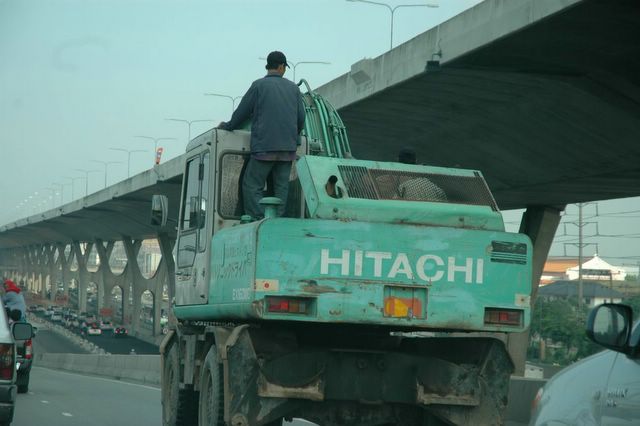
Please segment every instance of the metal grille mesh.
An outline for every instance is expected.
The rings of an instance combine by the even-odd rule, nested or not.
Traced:
[[[244,174],[249,156],[248,154],[237,154],[230,153],[222,155],[221,166],[221,181],[218,207],[218,211],[221,216],[225,218],[239,218],[244,212],[242,185]],[[287,201],[284,217],[300,217],[302,198],[303,196],[295,165],[291,171]],[[270,175],[265,187],[264,196],[273,196],[273,186]]]
[[[372,179],[367,168],[360,166],[338,166],[339,171],[345,184],[349,197],[369,199],[378,199],[380,198],[377,192]]]
[[[373,169],[360,166],[338,166],[339,170],[349,196],[353,198],[391,200],[442,202],[461,204],[486,205],[497,211],[497,206],[483,178],[477,173],[473,176],[455,176],[439,174]]]

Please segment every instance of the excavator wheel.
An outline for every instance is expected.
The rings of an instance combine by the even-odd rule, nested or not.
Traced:
[[[224,410],[223,377],[222,366],[217,361],[216,346],[212,345],[207,354],[201,370],[199,405],[199,426],[224,426]]]
[[[178,350],[178,345],[174,342],[171,346],[167,354],[164,364],[162,381],[163,385],[162,403],[163,407],[163,426],[191,426],[197,424],[198,405],[198,393],[191,389],[180,389],[179,385],[180,379],[180,366]]]

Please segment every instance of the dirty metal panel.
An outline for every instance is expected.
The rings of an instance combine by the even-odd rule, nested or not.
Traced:
[[[480,173],[472,170],[452,169],[408,164],[376,162],[350,159],[341,159],[306,156],[297,161],[298,173],[310,216],[316,218],[344,220],[356,220],[372,222],[412,223],[429,225],[504,231],[504,223],[484,179]]]
[[[256,250],[256,279],[277,280],[277,291],[272,291],[274,281],[265,281],[269,288],[254,292],[254,307],[262,306],[259,316],[265,319],[296,321],[365,323],[438,329],[505,331],[505,326],[486,325],[483,321],[486,306],[522,310],[526,323],[507,329],[514,332],[528,326],[530,306],[515,295],[530,293],[531,277],[529,239],[521,234],[399,224],[332,221],[308,219],[302,220],[280,218],[265,221],[259,226]],[[491,262],[492,240],[526,245],[526,264]],[[268,309],[274,297],[285,306],[295,306],[301,299],[311,308],[280,313]]]

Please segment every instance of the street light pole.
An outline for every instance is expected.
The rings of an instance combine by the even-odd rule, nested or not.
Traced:
[[[104,188],[106,188],[107,184],[107,173],[108,165],[115,164],[122,164],[121,162],[117,161],[108,161],[94,160],[90,160],[91,162],[103,164],[104,168]]]
[[[71,181],[72,193],[72,200],[75,199],[75,181],[78,180],[85,179],[82,177],[70,177],[64,176],[65,179],[69,179]]]
[[[294,84],[296,81],[296,69],[298,65],[305,64],[322,64],[327,65],[331,64],[331,62],[321,61],[304,61],[294,62],[290,60],[286,60],[288,64],[293,65],[293,78]],[[261,57],[257,58],[260,60],[267,60],[267,58]]]
[[[51,200],[51,208],[54,208],[55,206],[55,195],[57,195],[56,190],[55,188],[46,187],[45,190],[51,191],[51,195],[49,195],[49,199]],[[46,204],[46,199],[45,202]]]
[[[80,172],[85,173],[85,196],[89,195],[88,194],[88,177],[89,173],[95,172],[99,172],[99,170],[93,170],[77,169],[73,169],[76,171]]]
[[[58,187],[60,187],[60,203],[61,205],[64,204],[64,184],[59,183],[55,182],[52,182],[52,185],[54,185]]]
[[[166,121],[182,122],[187,124],[188,126],[188,134],[187,145],[191,140],[191,126],[193,123],[204,122],[213,122],[213,120],[204,119],[196,120],[190,120],[174,118],[165,118]]]
[[[176,140],[176,138],[170,137],[161,137],[157,138],[149,136],[143,135],[137,135],[136,138],[141,138],[153,141],[154,143],[154,151],[153,156],[154,154],[154,164],[157,153],[157,146],[159,141],[164,140]]]
[[[128,159],[127,166],[128,174],[127,176],[129,179],[130,175],[130,162],[131,154],[137,152],[149,152],[146,150],[130,150],[119,148],[115,148],[111,147],[110,150],[118,151],[127,153],[128,155]]]
[[[234,97],[229,95],[216,93],[204,93],[205,96],[213,96],[226,98],[231,100],[232,102],[232,115],[235,110],[235,101],[242,98],[242,96],[236,96]]]
[[[436,4],[404,4],[393,6],[393,7],[385,3],[367,0],[345,0],[351,2],[355,2],[371,4],[386,7],[390,12],[390,51],[393,47],[393,39],[394,17],[395,11],[400,8],[419,7],[437,8],[440,6]]]
[[[293,65],[293,80],[295,84],[296,82],[296,69],[298,65],[305,64],[325,64],[329,66],[330,62],[320,61],[302,61],[295,63],[291,61],[290,61]]]

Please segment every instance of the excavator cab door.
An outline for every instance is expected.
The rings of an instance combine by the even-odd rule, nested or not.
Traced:
[[[178,229],[178,239],[176,249],[176,270],[175,291],[176,305],[189,305],[206,304],[208,300],[208,285],[210,276],[209,265],[213,209],[212,170],[213,161],[210,151],[210,144],[204,144],[188,153],[184,175]],[[200,136],[211,138],[213,131]]]

